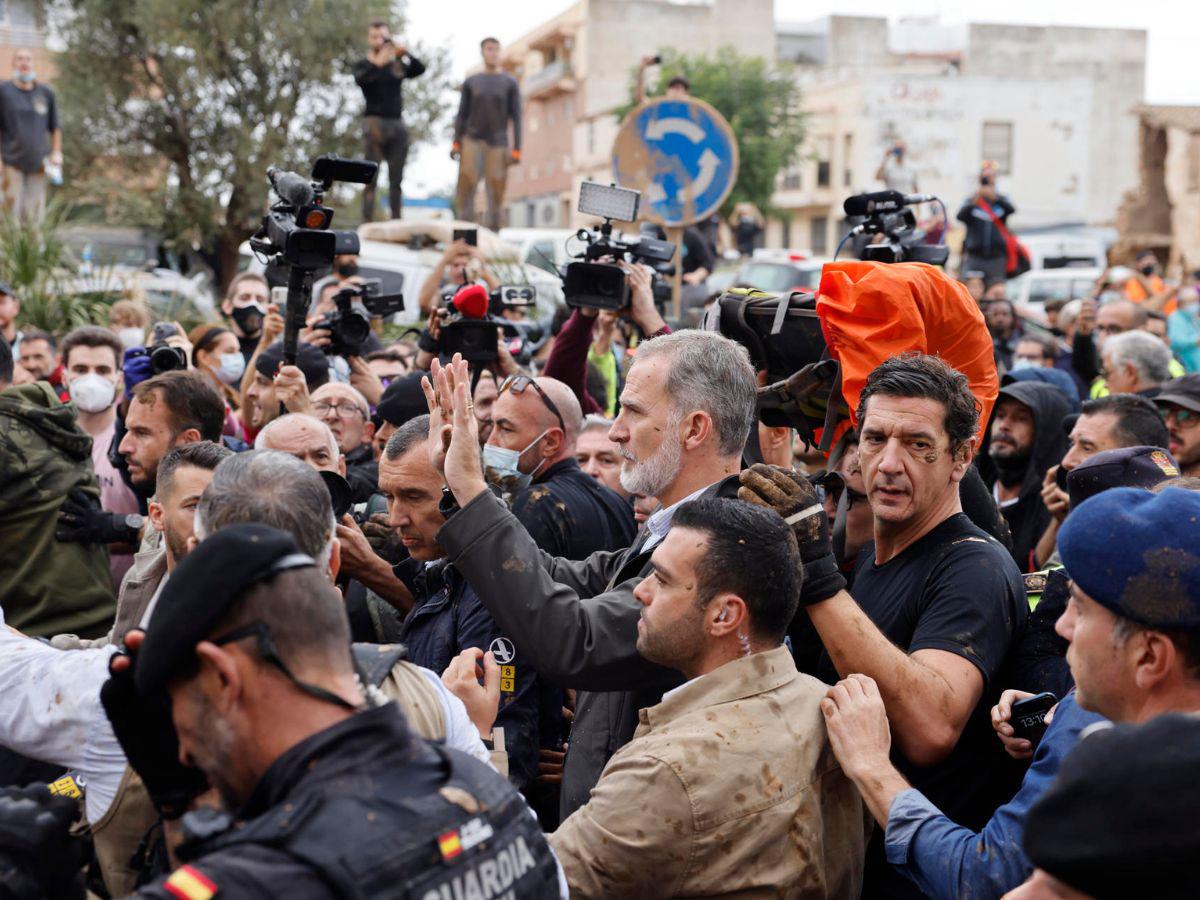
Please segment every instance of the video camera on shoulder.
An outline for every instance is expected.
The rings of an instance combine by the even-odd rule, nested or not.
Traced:
[[[847,217],[866,217],[847,234],[847,239],[861,235],[882,236],[882,241],[872,243],[870,237],[858,255],[864,260],[888,263],[919,262],[937,266],[945,266],[950,250],[943,244],[934,245],[924,243],[924,232],[918,229],[915,215],[910,206],[928,202],[941,202],[936,196],[923,194],[910,195],[888,190],[851,196],[844,201],[843,207]]]
[[[359,283],[349,283],[339,289],[333,298],[337,307],[311,327],[315,329],[325,329],[330,332],[331,340],[323,349],[328,356],[361,356],[363,345],[371,335],[371,318],[384,318],[404,310],[404,298],[402,293],[386,295],[381,293],[381,279],[364,279]]]
[[[368,184],[373,183],[379,163],[324,155],[314,162],[311,179],[272,166],[266,172],[272,188],[279,199],[263,218],[259,231],[250,240],[251,249],[265,260],[267,281],[272,287],[287,283],[288,293],[283,342],[283,359],[286,364],[295,364],[299,332],[304,327],[315,273],[332,266],[336,255],[359,253],[359,240],[355,231],[332,231],[333,210],[322,205],[325,193],[337,182]]]
[[[635,242],[613,237],[612,220],[631,222],[636,220],[640,198],[640,191],[585,181],[581,185],[578,212],[603,218],[605,223],[591,230],[580,229],[576,236],[587,244],[584,251],[575,257],[583,261],[569,263],[565,269],[563,289],[567,305],[613,310],[619,310],[629,305],[630,294],[626,273],[615,263],[620,260],[649,264],[657,270],[673,260],[676,248],[673,243],[643,234]],[[655,302],[664,294],[657,286],[656,276]],[[665,296],[669,296],[669,287],[664,284]],[[612,262],[600,260],[611,256]]]

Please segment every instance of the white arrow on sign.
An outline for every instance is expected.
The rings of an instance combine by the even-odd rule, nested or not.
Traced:
[[[683,193],[686,198],[694,201],[704,194],[712,184],[714,180],[720,165],[720,159],[710,148],[706,148],[700,158],[699,163],[699,175]]]
[[[645,135],[649,140],[659,140],[672,133],[685,135],[692,143],[699,143],[705,136],[704,130],[690,119],[681,117],[669,117],[655,120],[647,125]]]

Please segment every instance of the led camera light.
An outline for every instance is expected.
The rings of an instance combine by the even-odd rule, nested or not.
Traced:
[[[577,210],[584,214],[622,222],[632,222],[636,220],[640,196],[638,191],[613,185],[604,185],[592,182],[583,182],[580,187],[580,196]]]

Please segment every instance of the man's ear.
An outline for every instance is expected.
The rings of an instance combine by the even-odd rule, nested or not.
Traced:
[[[715,431],[711,416],[705,411],[696,411],[685,417],[682,422],[683,428],[682,435],[684,442],[684,450],[694,450],[702,446],[704,442],[714,435]]]
[[[198,442],[202,440],[200,433],[197,428],[187,428],[178,434],[174,440],[173,447],[177,447],[192,443]]]
[[[373,441],[376,429],[375,424],[369,420],[367,420],[364,427],[363,443],[370,443]]]
[[[154,500],[150,500],[147,506],[148,516],[153,527],[158,533],[164,533],[164,511],[161,503]]]
[[[336,582],[340,567],[341,558],[340,541],[335,537],[332,542],[332,550],[327,570],[328,577],[331,583]]]
[[[345,477],[346,469],[346,464],[345,455],[339,451],[338,456],[338,473],[343,477]]]
[[[195,652],[200,664],[199,676],[202,684],[206,686],[210,701],[220,710],[227,710],[233,707],[242,696],[244,685],[243,679],[235,653],[223,647],[208,641],[203,641],[196,646]]]
[[[748,611],[744,601],[735,594],[722,594],[713,599],[708,606],[705,617],[708,633],[717,638],[724,637],[732,633],[746,633],[748,626]]]

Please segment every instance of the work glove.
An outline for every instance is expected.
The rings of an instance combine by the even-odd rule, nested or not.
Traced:
[[[124,378],[124,396],[127,401],[131,399],[133,388],[139,383],[146,380],[152,376],[150,357],[145,347],[131,347],[124,351],[122,367]]]
[[[185,812],[193,799],[208,788],[207,780],[201,770],[180,763],[178,739],[172,721],[169,703],[165,695],[144,698],[134,684],[136,653],[126,645],[109,659],[109,678],[101,688],[100,697],[103,707],[130,765],[140,776],[155,807],[165,819],[176,819]],[[122,671],[114,670],[114,662],[123,657],[129,658],[131,664]]]
[[[779,467],[758,463],[741,472],[738,499],[775,510],[790,525],[798,545],[803,571],[800,601],[803,606],[827,600],[846,587],[846,581],[841,572],[832,548],[829,523],[816,489],[804,475]]]
[[[57,540],[65,542],[75,542],[92,544],[137,543],[140,536],[138,530],[127,525],[125,514],[116,514],[103,510],[98,499],[77,487],[71,490],[59,510],[59,518],[55,535]]]
[[[49,897],[82,900],[85,894],[81,872],[86,862],[83,842],[70,834],[70,828],[80,813],[77,801],[51,794],[45,784],[32,784],[25,787],[7,787],[0,790],[0,898],[16,900],[42,900]]]

